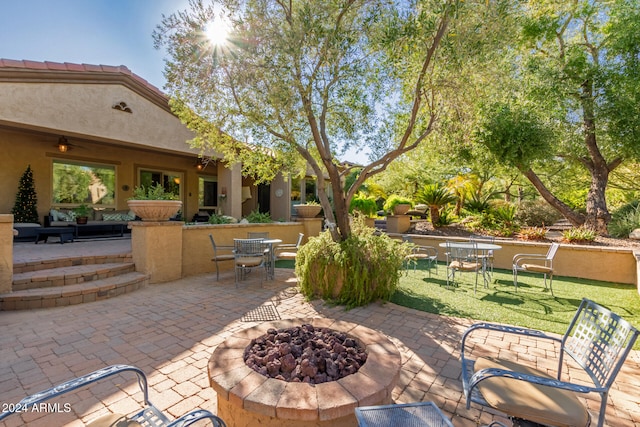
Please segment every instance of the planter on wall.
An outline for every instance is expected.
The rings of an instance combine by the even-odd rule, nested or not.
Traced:
[[[128,200],[127,202],[130,210],[134,212],[136,216],[140,217],[144,221],[166,221],[177,214],[182,206],[182,201],[174,200]]]
[[[403,215],[407,213],[410,210],[411,206],[410,204],[399,204],[393,207],[393,214],[396,215]]]
[[[301,204],[297,205],[294,205],[294,208],[298,217],[307,218],[314,218],[319,214],[322,209],[321,205],[312,205]]]

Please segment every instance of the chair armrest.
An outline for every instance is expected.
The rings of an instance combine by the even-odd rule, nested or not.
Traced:
[[[497,368],[487,368],[478,371],[471,377],[468,388],[465,392],[468,401],[474,388],[482,381],[490,378],[497,377],[509,378],[545,386],[567,390],[579,393],[602,392],[607,390],[604,388],[598,387],[592,387],[540,376]]]
[[[127,371],[131,371],[137,374],[139,387],[143,392],[145,404],[149,404],[148,393],[147,380],[143,371],[133,366],[127,365],[113,365],[98,370],[80,377],[72,379],[24,398],[18,404],[10,406],[14,410],[0,413],[0,420],[23,408],[32,407],[32,405],[41,403],[53,398],[108,377]]]
[[[207,410],[199,410],[195,410],[188,413],[170,423],[165,427],[185,427],[190,425],[196,422],[205,419],[209,419],[214,427],[227,427],[223,420],[218,417]]]
[[[518,265],[523,261],[528,260],[537,261],[546,260],[547,258],[546,254],[516,254],[513,258],[513,263],[514,265]]]
[[[548,335],[542,331],[527,328],[510,326],[483,322],[481,323],[477,323],[468,328],[463,335],[461,346],[461,356],[464,364],[465,343],[468,337],[475,331],[482,329],[509,334],[514,334],[534,337],[538,339],[544,339],[556,342],[561,344],[563,340],[557,337]]]

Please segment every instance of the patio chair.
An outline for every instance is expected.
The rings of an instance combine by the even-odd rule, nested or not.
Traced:
[[[258,239],[234,239],[234,251],[235,273],[235,284],[238,285],[239,281],[244,280],[247,274],[255,268],[264,267],[266,272],[266,259],[265,246],[262,237]]]
[[[418,245],[414,244],[411,236],[403,235],[401,239],[405,242],[412,244],[412,252],[405,257],[407,271],[410,263],[413,263],[414,271],[415,272],[419,259],[427,262],[428,272],[430,278],[431,276],[431,267],[434,266],[437,274],[437,262],[438,252],[436,248],[432,246]]]
[[[462,340],[461,355],[463,388],[468,410],[471,402],[499,410],[517,421],[524,420],[545,425],[558,426],[576,426],[581,427],[590,425],[591,417],[584,399],[579,399],[578,394],[598,393],[601,399],[597,427],[603,427],[609,390],[638,336],[638,331],[631,324],[609,310],[590,300],[583,299],[565,334],[562,338],[534,330],[488,323],[474,324],[464,334]],[[471,351],[487,352],[475,339],[471,339],[473,332],[482,330],[481,335],[488,341],[492,339],[502,342],[506,334],[523,335],[539,344],[543,341],[552,343],[559,352],[558,359],[537,361],[537,366],[552,366],[557,361],[557,371],[552,376],[526,364],[527,358],[517,358],[499,349],[499,356],[472,358]],[[573,371],[568,380],[561,379],[563,372],[567,372],[569,365]],[[563,364],[565,355],[571,357],[577,364]]]
[[[540,254],[516,254],[513,259],[513,263],[512,267],[513,273],[513,279],[516,293],[518,286],[518,272],[540,273],[544,275],[545,292],[548,288],[553,296],[552,282],[553,276],[553,260],[560,245],[554,241],[551,245],[546,255]],[[549,286],[547,289],[547,274],[549,277]],[[531,263],[532,261],[536,263]]]
[[[297,252],[302,243],[304,237],[304,233],[299,233],[297,242],[294,244],[280,244],[275,248],[275,252],[276,260],[295,260],[297,256]]]
[[[24,398],[19,403],[6,406],[6,411],[0,412],[0,420],[6,418],[14,413],[19,413],[27,408],[39,407],[42,403],[78,389],[88,387],[106,378],[126,372],[134,372],[137,376],[137,381],[143,396],[143,409],[130,415],[112,414],[102,416],[88,423],[87,427],[136,427],[140,426],[149,427],[180,427],[192,425],[200,420],[209,420],[214,427],[226,427],[224,421],[207,410],[194,410],[179,418],[172,421],[149,401],[148,394],[148,384],[146,376],[139,368],[127,365],[113,365],[98,370],[78,378],[73,379]],[[114,392],[119,390],[114,387]]]
[[[215,263],[216,271],[216,280],[219,281],[219,268],[218,261],[225,261],[234,260],[235,256],[232,252],[234,248],[233,246],[220,246],[216,245],[215,241],[211,233],[209,236],[213,249],[214,256],[210,259]],[[222,251],[224,253],[218,253],[218,251]]]
[[[494,250],[488,250],[478,254],[479,259],[484,263],[485,272],[489,272],[492,276],[494,268]],[[469,238],[469,242],[484,243],[495,243],[495,236],[478,235],[472,234]]]
[[[485,287],[488,286],[484,273],[483,265],[478,256],[477,244],[473,242],[463,243],[446,241],[447,268],[447,288],[452,284],[455,286],[455,278],[456,272],[475,272],[474,294],[477,291],[478,275],[482,274]]]
[[[269,232],[248,232],[246,236],[250,239],[268,239],[269,237]]]

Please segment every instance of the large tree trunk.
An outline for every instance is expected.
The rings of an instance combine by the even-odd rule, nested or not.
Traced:
[[[554,196],[542,182],[534,171],[529,168],[528,170],[522,170],[522,172],[545,200],[568,220],[573,226],[578,227],[583,225],[585,221],[584,217],[574,211],[567,205]]]

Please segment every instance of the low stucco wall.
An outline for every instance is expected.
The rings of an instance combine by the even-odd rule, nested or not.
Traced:
[[[0,214],[0,242],[4,242],[0,247],[0,293],[4,293],[11,292],[12,288],[13,274],[13,214]]]
[[[638,285],[638,272],[640,268],[632,249],[628,248],[602,247],[566,244],[561,244],[553,263],[556,275],[627,284]],[[502,246],[501,250],[494,251],[494,264],[495,268],[511,270],[514,255],[521,253],[546,254],[549,247],[548,243],[529,242],[513,240],[504,240],[496,239],[495,243]],[[418,245],[435,246],[438,250],[438,259],[442,262],[446,261],[445,249],[438,246],[448,240],[453,241],[465,241],[469,239],[419,235],[411,235],[413,242]],[[400,238],[400,234],[393,237]]]
[[[211,225],[207,224],[187,225],[181,222],[166,221],[162,222],[147,222],[143,221],[131,222],[129,226],[132,231],[132,255],[137,271],[150,275],[150,283],[166,282],[189,276],[214,272],[215,264],[211,261],[213,251],[208,234],[212,234],[217,245],[233,245],[233,238],[247,238],[248,232],[268,232],[270,238],[281,239],[283,243],[297,243],[299,233],[306,235],[303,243],[311,236],[317,236],[322,228],[322,218],[315,218],[283,223],[253,224],[229,224]],[[221,271],[233,269],[233,261],[219,262]]]

